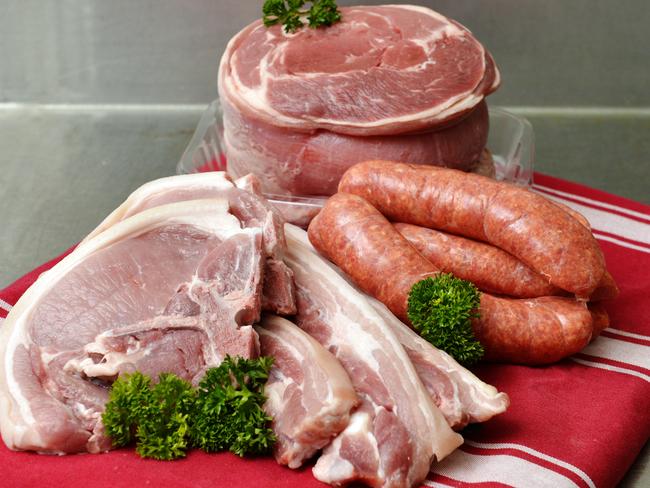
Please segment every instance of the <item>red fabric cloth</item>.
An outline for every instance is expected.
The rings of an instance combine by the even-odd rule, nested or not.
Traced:
[[[535,174],[535,190],[582,211],[589,219],[605,254],[608,267],[621,289],[620,297],[606,305],[612,325],[580,354],[552,366],[536,367],[484,364],[474,369],[478,376],[510,395],[512,405],[506,413],[485,423],[468,427],[463,433],[467,443],[441,463],[435,464],[426,486],[499,487],[503,486],[612,487],[620,480],[650,436],[650,300],[650,207],[642,204],[548,176]],[[0,443],[1,486],[112,487],[149,486],[208,487],[307,487],[325,486],[313,478],[309,469],[294,471],[279,466],[270,458],[242,459],[228,453],[212,455],[193,450],[183,461],[163,462],[140,459],[130,448],[99,455],[44,456],[23,452],[12,452]],[[62,256],[41,266],[0,292],[0,317],[6,316],[7,311],[40,274],[60,260]]]

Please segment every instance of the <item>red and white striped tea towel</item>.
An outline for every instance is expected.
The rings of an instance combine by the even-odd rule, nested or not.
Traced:
[[[463,433],[466,441],[462,447],[434,468],[424,486],[491,487],[613,487],[622,477],[650,435],[650,207],[566,181],[537,174],[534,190],[575,208],[588,218],[605,254],[608,268],[620,287],[621,295],[607,306],[612,325],[578,355],[549,367],[531,367],[500,365],[481,365],[475,369],[479,377],[511,395],[511,407],[506,413],[483,424],[469,426]],[[12,452],[0,445],[0,462],[3,486],[119,486],[153,485],[199,487],[315,487],[323,485],[313,479],[309,469],[293,471],[280,467],[270,458],[243,460],[229,454],[208,455],[195,450],[185,459],[173,462],[160,462],[139,459],[129,448],[102,455],[54,457]],[[35,270],[0,292],[0,319],[6,313],[39,274],[55,264],[58,259]]]

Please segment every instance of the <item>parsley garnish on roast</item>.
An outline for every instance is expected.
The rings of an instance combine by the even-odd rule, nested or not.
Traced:
[[[282,24],[286,33],[293,32],[304,26],[303,18],[306,17],[309,27],[314,28],[323,27],[327,27],[341,20],[341,14],[334,0],[319,0],[308,2],[301,0],[266,0],[262,8],[264,25],[268,27],[278,24]],[[306,4],[311,4],[310,9],[302,9]]]

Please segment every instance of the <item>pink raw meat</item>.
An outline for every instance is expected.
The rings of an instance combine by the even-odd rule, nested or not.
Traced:
[[[266,193],[284,195],[330,195],[336,192],[337,185],[343,173],[351,166],[362,161],[376,159],[390,160],[420,164],[431,164],[463,170],[470,170],[479,159],[487,141],[489,123],[486,102],[480,102],[467,117],[454,125],[432,132],[361,137],[320,130],[309,133],[274,126],[245,115],[230,104],[227,99],[222,99],[224,114],[224,141],[228,162],[228,172],[236,178],[253,172],[260,177]]]
[[[244,175],[234,182],[225,172],[206,172],[196,174],[180,175],[158,179],[147,183],[137,189],[115,210],[100,223],[86,238],[84,242],[109,228],[122,220],[145,210],[166,204],[183,201],[203,199],[220,198],[227,200],[230,212],[239,219],[244,228],[261,228],[265,262],[265,274],[263,298],[263,309],[280,314],[295,314],[295,300],[292,273],[284,263],[283,258],[286,248],[283,227],[283,221],[280,215],[262,196],[258,179],[252,175]]]
[[[321,129],[352,135],[390,135],[439,128],[467,114],[499,85],[499,75],[491,56],[466,28],[428,8],[406,5],[390,5],[342,8],[342,21],[326,29],[301,29],[289,35],[278,25],[267,29],[259,20],[247,26],[230,41],[220,64],[219,87],[220,97],[232,104],[241,112],[272,125],[306,132]]]
[[[442,459],[462,443],[462,437],[451,430],[443,414],[436,406],[419,378],[416,370],[397,337],[386,325],[381,315],[372,307],[363,294],[350,284],[322,257],[310,245],[305,231],[287,225],[288,252],[287,263],[294,270],[298,297],[297,324],[337,357],[349,375],[361,403],[352,414],[348,426],[324,449],[313,470],[315,478],[339,487],[354,482],[362,482],[376,488],[419,486],[428,473],[433,461]]]
[[[267,316],[255,330],[259,333],[261,354],[274,357],[274,363],[265,390],[267,401],[265,405],[266,412],[273,417],[273,429],[278,439],[274,447],[274,452],[277,462],[296,469],[326,445],[348,425],[351,411],[359,402],[352,384],[346,372],[336,358],[313,338],[289,321],[277,316]]]
[[[9,448],[51,453],[98,452],[111,448],[100,421],[110,386],[119,374],[139,370],[155,377],[162,372],[172,372],[195,383],[207,368],[218,365],[226,354],[253,357],[259,354],[258,337],[251,325],[260,318],[264,258],[261,227],[243,228],[240,221],[228,211],[228,201],[212,199],[173,203],[149,209],[115,224],[83,244],[35,282],[12,309],[0,331],[0,425],[3,439]]]

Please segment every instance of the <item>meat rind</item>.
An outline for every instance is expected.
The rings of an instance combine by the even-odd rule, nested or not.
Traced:
[[[274,362],[265,388],[266,402],[263,409],[273,418],[272,426],[277,438],[274,448],[275,461],[291,468],[297,468],[328,444],[348,425],[351,411],[359,402],[349,377],[337,359],[314,339],[290,321],[277,316],[267,315],[255,329],[259,333],[261,354],[274,357]]]

